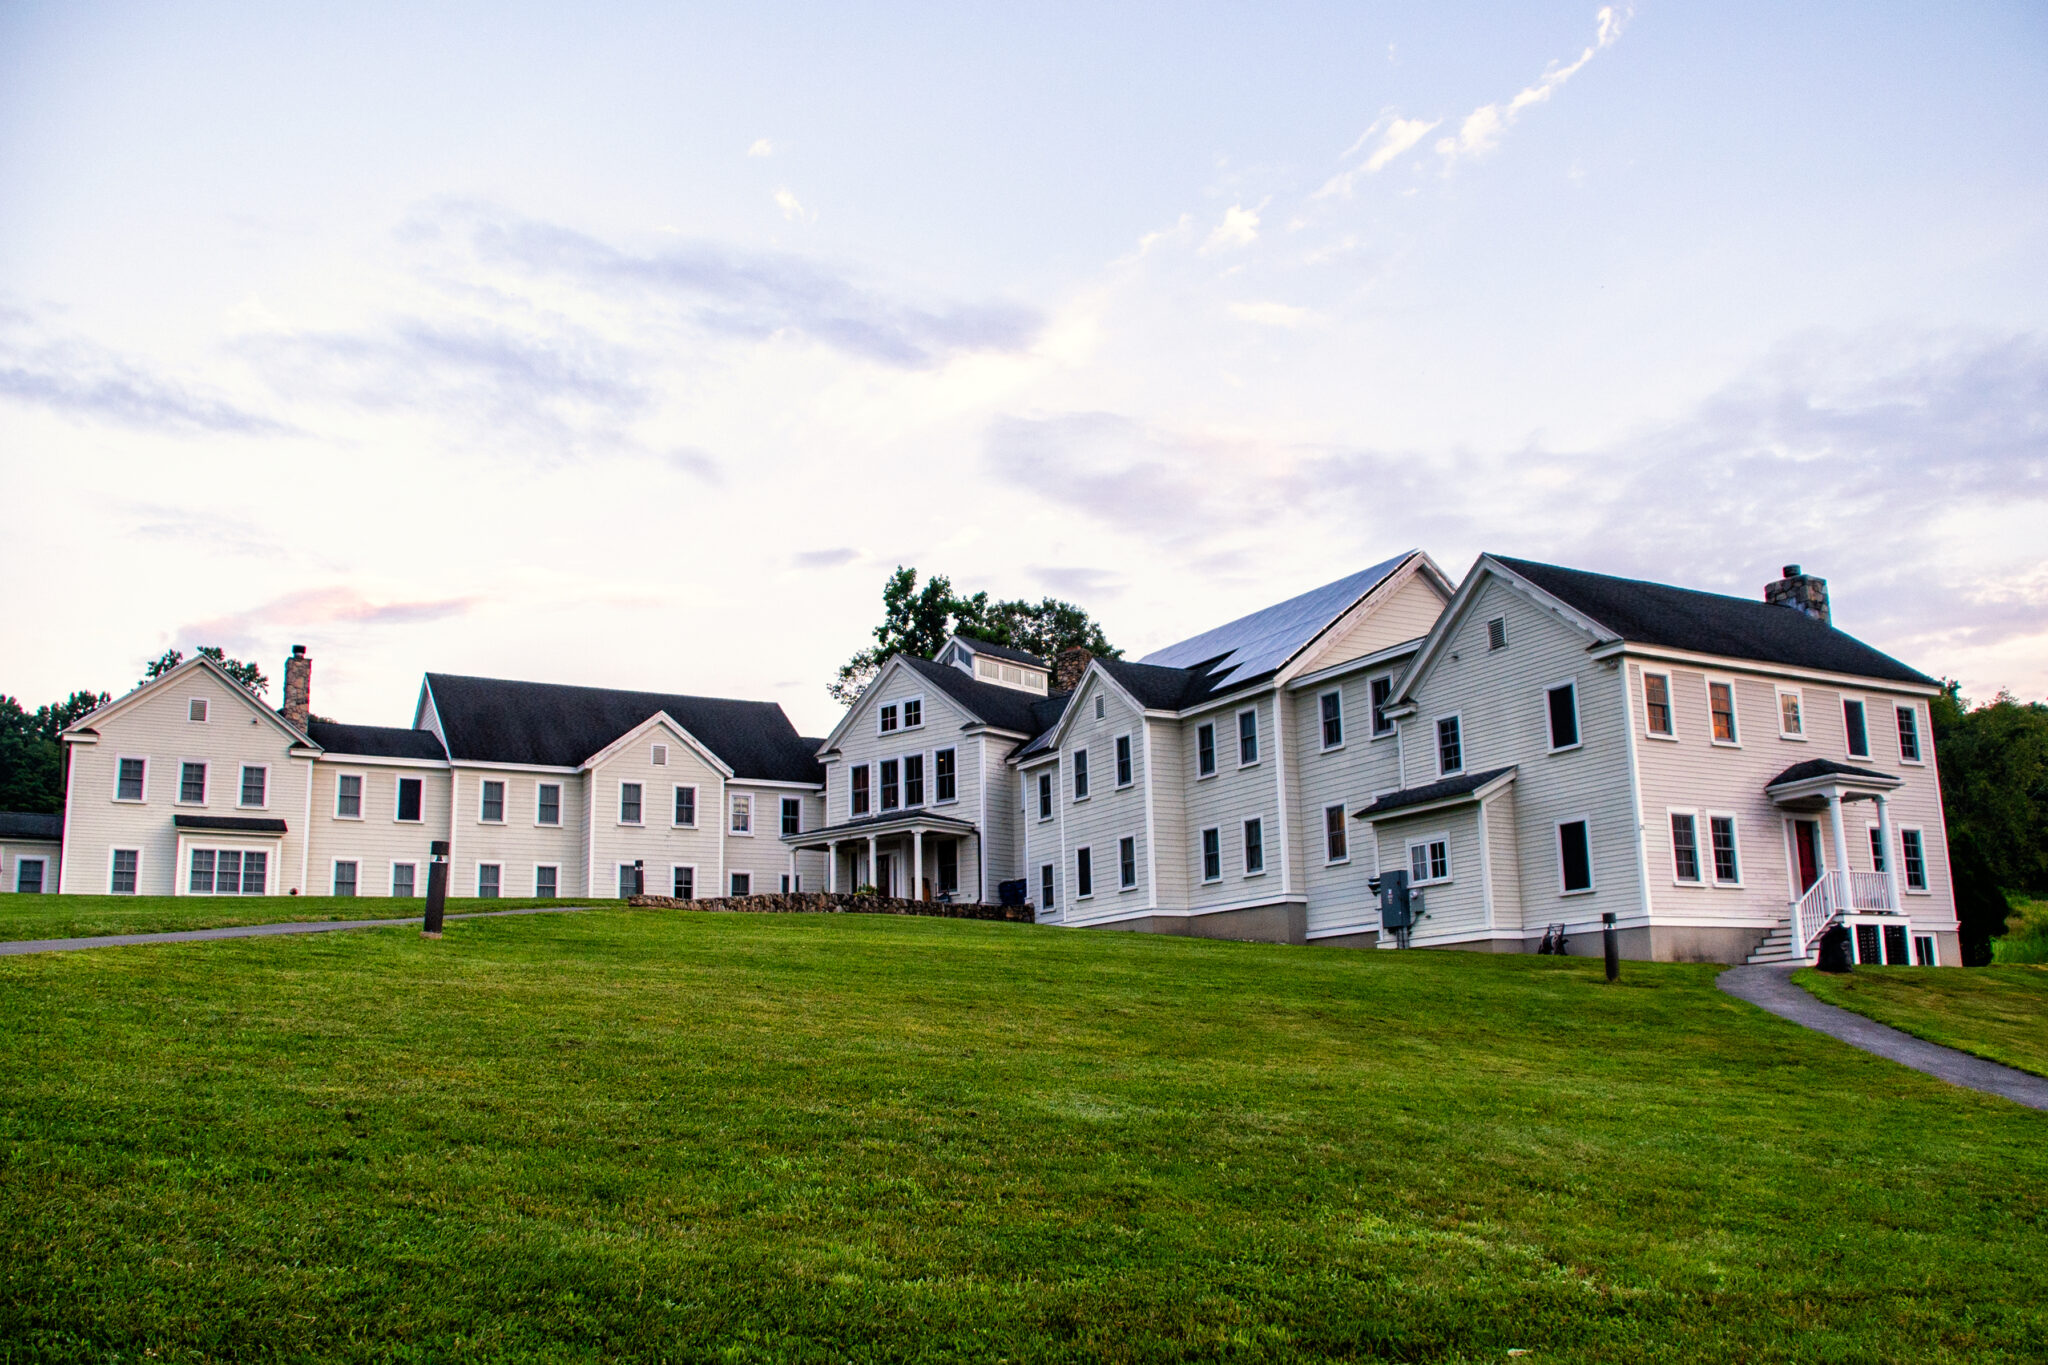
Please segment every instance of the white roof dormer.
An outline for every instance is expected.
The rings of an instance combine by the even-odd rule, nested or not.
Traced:
[[[1048,661],[1024,651],[986,641],[956,635],[950,638],[938,656],[938,663],[956,668],[981,682],[1007,687],[1043,696],[1048,693],[1051,667]]]

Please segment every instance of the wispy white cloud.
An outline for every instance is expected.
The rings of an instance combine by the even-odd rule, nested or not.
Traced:
[[[772,140],[766,137],[756,139],[749,147],[746,154],[750,157],[764,158],[773,156],[777,149]]]
[[[815,221],[815,213],[807,210],[794,193],[786,187],[780,187],[774,192],[773,199],[787,221]]]
[[[1249,210],[1238,204],[1226,210],[1223,218],[1204,243],[1200,251],[1206,255],[1251,244],[1258,236],[1261,206]]]
[[[1595,41],[1584,49],[1577,59],[1564,67],[1553,63],[1536,82],[1520,91],[1510,100],[1480,106],[1465,117],[1455,135],[1438,140],[1434,149],[1445,158],[1446,168],[1461,158],[1484,155],[1494,149],[1503,133],[1531,106],[1548,101],[1554,92],[1591,61],[1594,56],[1617,41],[1632,11],[1608,6],[1597,11]]]
[[[1431,131],[1440,125],[1442,120],[1404,119],[1388,111],[1373,123],[1342,156],[1347,162],[1371,145],[1371,150],[1361,162],[1335,174],[1315,193],[1314,199],[1351,193],[1357,180],[1364,176],[1376,174],[1415,146]]]
[[[311,631],[320,627],[401,625],[434,622],[467,614],[483,601],[481,597],[465,596],[438,599],[373,601],[352,585],[334,585],[293,591],[247,609],[191,623],[181,628],[179,636],[233,648],[264,639],[276,629]]]

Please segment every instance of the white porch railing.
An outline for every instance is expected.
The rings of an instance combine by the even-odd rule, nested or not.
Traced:
[[[1809,957],[1819,939],[1836,920],[1849,913],[1898,913],[1887,875],[1883,873],[1849,872],[1826,872],[1792,907],[1792,922],[1795,940]]]

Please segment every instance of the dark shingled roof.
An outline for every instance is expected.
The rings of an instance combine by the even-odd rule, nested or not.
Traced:
[[[1937,686],[1936,681],[1854,638],[1795,609],[1763,602],[1497,556],[1489,556],[1626,641],[1701,653],[1928,686]]]
[[[62,815],[19,812],[0,812],[0,838],[30,840],[61,841],[63,820]]]
[[[799,834],[780,836],[784,842],[798,844],[812,840],[862,835],[901,825],[919,824],[941,826],[971,832],[976,828],[971,820],[935,812],[921,806],[855,818],[840,824],[803,831]]]
[[[1038,735],[1055,723],[1064,709],[1070,694],[1062,693],[1046,696],[979,681],[957,668],[905,654],[901,656],[906,665],[931,682],[972,715],[989,726],[1030,736]]]
[[[958,637],[969,649],[978,654],[986,654],[994,658],[1029,665],[1042,670],[1050,671],[1051,664],[1044,658],[1013,647],[963,635]]]
[[[262,834],[283,834],[287,832],[286,821],[278,818],[216,816],[189,814],[174,814],[174,828],[223,832]]]
[[[457,760],[576,767],[657,713],[665,712],[743,779],[823,783],[823,771],[809,747],[776,703],[710,698],[430,673],[427,678],[451,757]]]
[[[306,733],[324,750],[335,755],[445,760],[446,754],[438,738],[431,731],[390,727],[354,725],[315,720],[306,725]]]
[[[1452,777],[1435,782],[1382,795],[1355,813],[1354,818],[1372,818],[1387,815],[1408,807],[1421,806],[1434,802],[1468,794],[1503,775],[1515,771],[1514,766],[1510,766]]]
[[[1898,785],[1901,780],[1896,776],[1871,769],[1858,767],[1826,759],[1814,759],[1801,762],[1788,768],[1766,783],[1766,790],[1782,785],[1833,775],[1847,776],[1888,785]]]

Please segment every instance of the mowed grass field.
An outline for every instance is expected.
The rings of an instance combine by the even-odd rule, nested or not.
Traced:
[[[2048,965],[1996,965],[1966,970],[1905,967],[1859,967],[1850,975],[1837,975],[1809,969],[1796,974],[1795,980],[1820,999],[1923,1038],[2040,1075],[2048,1076]]]
[[[272,923],[420,917],[424,910],[424,898],[305,896],[219,896],[0,895],[0,942],[163,932]],[[446,904],[447,913],[577,904],[574,900],[482,899],[450,897]]]
[[[1716,991],[1711,967],[1628,965],[1616,987],[1587,959],[1301,949],[898,917],[707,915],[616,909],[455,923],[438,944],[403,929],[0,958],[0,1359],[1443,1360],[1747,1361],[2040,1361],[2048,1349],[2048,1117],[1890,1065],[1773,1018]]]

